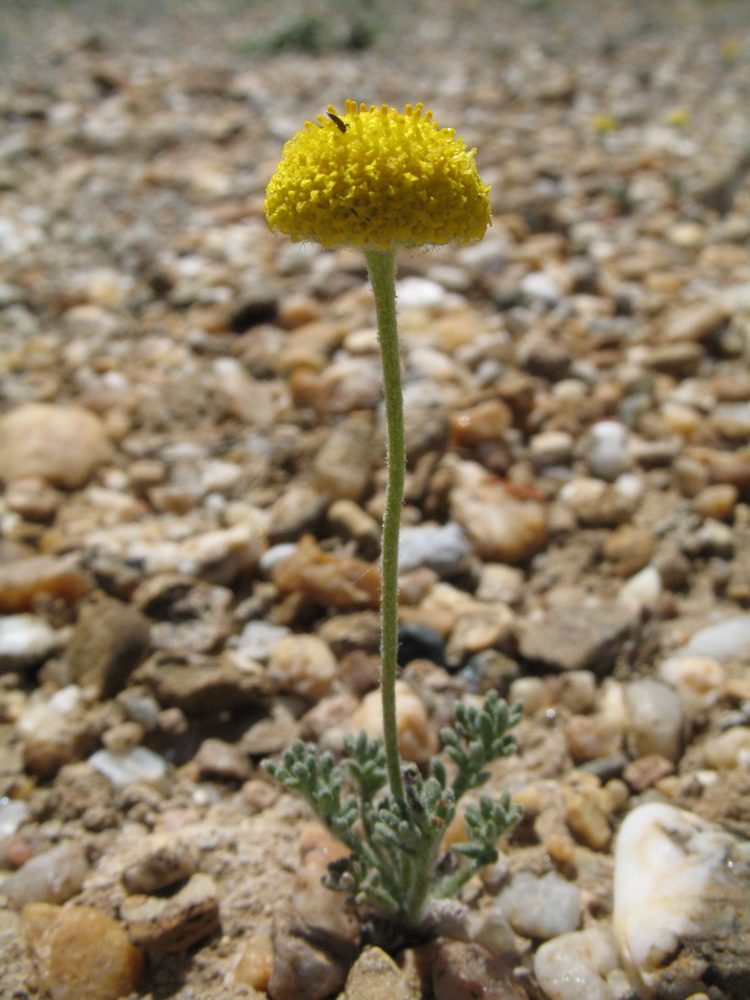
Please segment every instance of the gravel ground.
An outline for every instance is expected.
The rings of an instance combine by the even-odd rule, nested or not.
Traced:
[[[567,1000],[583,940],[604,959],[586,959],[590,1000],[648,996],[612,909],[616,835],[626,816],[645,803],[668,805],[721,833],[725,859],[745,850],[750,830],[750,24],[745,1],[661,3],[506,2],[286,6],[225,0],[147,5],[6,0],[0,32],[0,813],[1,997],[321,999],[337,995],[361,943],[353,918],[318,881],[334,851],[302,803],[273,787],[260,765],[298,735],[338,752],[347,729],[377,726],[377,561],[384,486],[381,393],[373,308],[359,255],[294,244],[267,232],[262,197],[285,140],[305,121],[348,98],[398,106],[421,101],[476,148],[481,177],[492,186],[493,226],[480,244],[403,255],[398,265],[409,462],[402,557],[403,746],[424,764],[458,701],[494,689],[525,704],[517,755],[494,766],[489,788],[513,793],[526,812],[495,865],[465,887],[458,942],[445,930],[423,973],[411,952],[402,971],[378,965],[381,994],[350,981],[347,1000],[381,996],[469,997],[478,976],[487,997]],[[690,939],[680,938],[652,995],[685,999],[680,961],[700,997],[739,999],[750,991],[750,929],[738,917],[728,949],[705,906]],[[711,905],[748,912],[747,861],[732,861],[735,883],[712,882]]]

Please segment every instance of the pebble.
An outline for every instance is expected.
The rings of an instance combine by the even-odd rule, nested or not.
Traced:
[[[455,522],[451,521],[443,525],[430,525],[404,526],[401,530],[399,542],[399,572],[406,572],[422,567],[431,568],[441,576],[455,573],[472,550],[472,546],[462,528]]]
[[[329,608],[350,609],[365,607],[378,607],[380,584],[380,573],[376,566],[363,560],[337,552],[329,552],[320,548],[312,536],[305,534],[292,553],[273,568],[271,578],[282,594],[300,593],[312,602]]]
[[[5,670],[25,670],[44,661],[59,647],[60,640],[56,631],[41,617],[29,614],[5,615],[0,620],[0,673]]]
[[[116,788],[125,788],[130,785],[138,783],[158,786],[167,774],[167,764],[163,757],[144,747],[138,746],[124,753],[114,753],[105,749],[97,751],[88,758],[89,765],[106,777]]]
[[[82,845],[75,841],[65,841],[29,859],[15,872],[2,881],[2,890],[14,907],[19,910],[31,903],[62,904],[78,893],[89,870],[89,864]]]
[[[630,519],[637,507],[638,497],[629,492],[624,491],[615,483],[605,482],[599,479],[582,477],[565,484],[560,493],[561,500],[570,508],[580,525],[586,527],[615,527]]]
[[[80,685],[94,687],[100,698],[112,698],[124,688],[131,673],[145,658],[150,646],[150,623],[146,616],[130,605],[111,598],[102,598],[85,608],[79,618],[66,651],[66,660],[71,680]]]
[[[647,528],[628,524],[623,524],[612,531],[605,541],[603,548],[603,553],[605,557],[611,564],[612,571],[621,577],[629,577],[645,567],[653,555],[656,545],[656,540],[652,531]]]
[[[592,427],[585,458],[590,472],[594,476],[607,481],[613,481],[630,466],[630,460],[628,450],[628,429],[617,421],[604,420],[597,423]]]
[[[472,448],[483,443],[502,441],[507,430],[512,426],[513,415],[508,405],[500,399],[482,401],[467,409],[457,411],[450,416],[451,441],[459,448]]]
[[[274,915],[273,934],[273,948],[274,962],[268,985],[268,995],[275,1000],[298,1000],[303,997],[307,1000],[322,1000],[338,993],[345,984],[347,973],[346,963],[334,954],[324,950],[324,941],[312,943],[300,933],[295,915],[286,908],[279,908]]]
[[[703,755],[708,766],[717,769],[729,769],[742,766],[747,767],[750,763],[750,729],[746,726],[732,726],[723,732],[710,738],[703,746]]]
[[[34,962],[41,990],[53,1000],[118,1000],[136,991],[143,975],[144,961],[142,951],[132,943],[119,923],[110,916],[90,906],[75,905],[63,908],[44,903],[35,903],[28,906],[23,914],[25,940]]]
[[[750,978],[750,854],[747,845],[721,827],[714,825],[685,810],[657,802],[640,805],[626,817],[619,832],[615,854],[613,927],[620,953],[633,987],[640,996],[687,997],[703,988],[712,995],[740,1000],[746,993],[746,985]]]
[[[566,431],[544,431],[533,436],[529,442],[529,458],[536,469],[543,470],[558,466],[569,467],[573,457],[575,442],[573,435]]]
[[[677,692],[683,712],[690,718],[704,713],[718,702],[725,680],[725,671],[720,662],[713,657],[703,656],[689,656],[677,655],[664,660],[659,666],[657,673],[658,678],[673,687]]]
[[[28,815],[28,804],[23,800],[4,797],[0,801],[0,841],[14,834],[25,821]]]
[[[202,742],[193,760],[202,778],[213,779],[224,779],[243,782],[250,778],[252,771],[247,755],[236,745],[217,738],[208,738]]]
[[[250,935],[248,940],[241,945],[236,963],[229,977],[229,984],[233,987],[244,987],[251,991],[257,991],[265,996],[273,967],[274,954],[272,938],[269,930],[261,929]],[[251,997],[256,996],[251,992]]]
[[[600,675],[608,672],[635,626],[629,609],[613,603],[601,603],[588,607],[560,607],[551,609],[538,619],[528,619],[521,629],[519,647],[522,656],[531,661],[543,663],[552,669],[562,671],[591,669]]]
[[[481,559],[495,562],[517,564],[527,560],[544,545],[547,535],[546,520],[543,506],[535,501],[518,500],[511,496],[503,486],[493,483],[485,483],[472,488],[459,487],[453,490],[450,498],[452,515],[471,541],[475,552]]]
[[[615,803],[594,774],[582,771],[571,771],[565,777],[562,788],[566,822],[569,828],[576,838],[594,850],[602,850],[607,847],[611,839],[610,819],[613,812]]]
[[[648,678],[629,683],[625,688],[625,698],[630,717],[627,735],[628,748],[634,757],[640,757],[655,753],[673,762],[679,759],[682,741],[683,714],[678,696],[672,688],[661,682]]]
[[[404,973],[387,953],[377,947],[368,947],[362,951],[349,972],[343,992],[339,995],[338,1000],[415,1000]]]
[[[432,994],[436,1000],[474,1000],[478,995],[484,1000],[528,1000],[528,994],[514,974],[512,966],[503,958],[492,954],[477,942],[457,941],[441,938],[427,948],[427,954],[431,978]]]
[[[30,611],[39,596],[48,595],[73,603],[83,596],[89,588],[89,580],[80,568],[79,560],[75,555],[58,557],[46,555],[40,555],[17,559],[0,565],[0,613],[7,614]]]
[[[580,891],[576,885],[566,880],[555,872],[549,872],[539,878],[530,872],[521,871],[514,875],[509,885],[501,891],[494,906],[497,910],[507,918],[516,933],[531,938],[546,940],[576,930],[581,921],[581,908]]]
[[[549,1000],[615,1000],[620,996],[609,985],[608,978],[619,966],[616,944],[611,933],[606,927],[591,927],[586,929],[563,934],[541,945],[534,956],[534,974]]]
[[[352,500],[341,499],[333,502],[327,510],[328,520],[333,529],[342,532],[345,538],[354,540],[361,555],[367,559],[379,556],[381,531],[379,523]]]
[[[103,422],[93,413],[78,406],[67,406],[44,403],[28,403],[8,412],[0,420],[0,478],[5,484],[35,476],[54,486],[74,490],[85,485],[98,467],[109,458],[110,450]]]
[[[523,595],[525,583],[524,575],[521,569],[499,563],[484,563],[481,569],[475,595],[479,601],[483,601],[508,604],[512,606],[520,602]]]
[[[312,475],[315,488],[332,499],[346,499],[359,502],[363,497],[371,478],[374,443],[374,429],[371,420],[352,417],[334,428],[313,460]]]
[[[185,950],[215,931],[219,925],[219,903],[217,885],[208,874],[196,873],[172,895],[147,896],[140,894],[127,896],[120,907],[120,915],[126,926],[129,937],[138,946],[161,952],[172,952]]]
[[[716,484],[704,487],[694,497],[692,501],[693,509],[703,517],[723,521],[731,518],[739,497],[739,491],[735,485],[729,484]]]
[[[160,703],[179,710],[189,716],[215,716],[219,713],[253,705],[264,705],[275,690],[267,671],[261,664],[246,657],[242,651],[228,648],[219,657],[192,657],[187,664],[184,657],[168,653],[154,654],[139,669],[139,679],[153,688]]]
[[[154,893],[179,881],[191,877],[198,869],[199,853],[195,844],[188,839],[171,833],[156,833],[139,843],[139,856],[123,869],[121,878],[124,886],[129,894],[144,893]]]
[[[396,684],[396,709],[398,737],[400,753],[404,759],[420,764],[427,764],[438,750],[438,740],[434,728],[429,719],[424,704],[416,693],[406,682],[399,680]],[[365,696],[358,709],[351,718],[349,724],[352,732],[365,731],[370,739],[382,737],[382,703],[380,691],[376,689]]]
[[[727,618],[715,624],[709,625],[695,632],[687,643],[680,650],[681,654],[710,657],[721,662],[742,655],[750,646],[750,613]]]
[[[337,662],[330,648],[322,639],[312,635],[287,635],[278,639],[272,649],[268,662],[268,670],[269,676],[278,689],[287,693],[295,694],[313,703],[319,701],[329,690],[337,674]]]

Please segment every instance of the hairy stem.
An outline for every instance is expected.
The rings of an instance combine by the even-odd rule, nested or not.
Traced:
[[[400,797],[404,795],[397,731],[395,686],[397,671],[398,637],[398,555],[401,511],[404,491],[405,457],[402,381],[396,312],[395,273],[395,250],[371,248],[364,252],[374,297],[383,370],[387,442],[387,469],[388,475],[382,533],[381,576],[381,686],[384,738],[388,777],[392,794]]]

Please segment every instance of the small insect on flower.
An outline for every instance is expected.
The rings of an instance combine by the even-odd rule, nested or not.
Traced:
[[[331,111],[327,111],[328,116],[334,123],[341,132],[344,133],[349,129],[349,125],[343,121],[340,117]]]

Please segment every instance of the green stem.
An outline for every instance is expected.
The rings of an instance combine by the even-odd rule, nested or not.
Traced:
[[[398,633],[398,554],[401,511],[404,493],[405,455],[403,405],[399,344],[396,314],[395,269],[395,249],[365,249],[365,256],[374,297],[383,370],[387,442],[387,484],[382,533],[381,566],[381,688],[385,753],[391,794],[404,797],[397,729],[395,685],[397,673]]]

